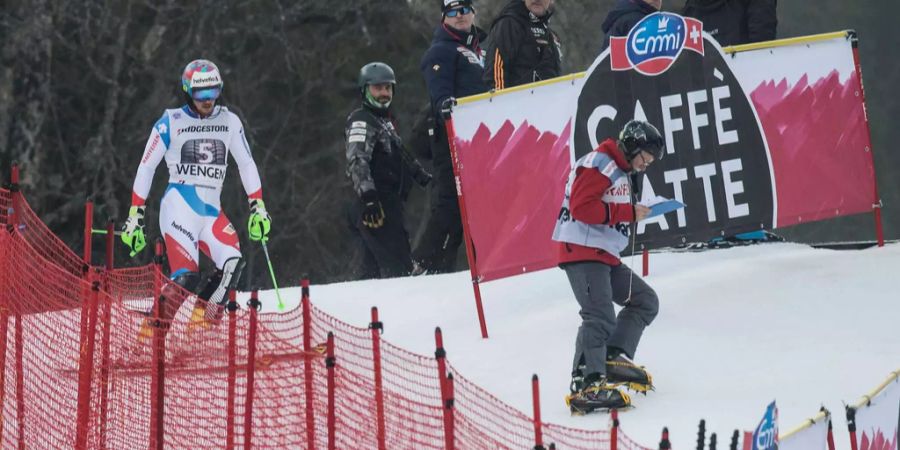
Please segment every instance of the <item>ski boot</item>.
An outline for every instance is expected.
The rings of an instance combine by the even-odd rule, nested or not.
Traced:
[[[226,306],[229,301],[229,292],[236,290],[243,270],[246,264],[244,260],[240,258],[229,258],[224,264],[222,269],[218,271],[211,278],[204,293],[201,293],[200,297],[206,300],[205,311],[205,319],[212,324],[217,324],[222,318],[224,314]]]
[[[187,329],[190,333],[208,330],[220,322],[224,314],[226,306],[229,301],[228,293],[236,289],[245,263],[241,258],[230,258],[224,264],[222,270],[217,270],[209,276],[203,289],[196,300]]]
[[[191,316],[188,325],[188,332],[191,333],[208,330],[211,328],[211,323],[206,318],[206,302],[199,299],[197,299],[193,308]]]
[[[631,399],[627,394],[618,390],[616,386],[608,384],[606,378],[603,377],[598,380],[587,384],[579,391],[566,397],[566,403],[573,415],[583,415],[597,411],[607,412],[613,409],[627,409],[631,407]]]
[[[138,343],[142,343],[149,342],[152,338],[154,333],[154,329],[157,328],[156,321],[152,318],[146,317],[141,320],[141,325],[138,332],[137,339]]]
[[[142,347],[148,345],[153,342],[154,334],[159,330],[164,337],[168,332],[170,327],[169,323],[150,317],[145,317],[141,320],[141,324],[136,339],[135,347],[132,348],[132,353],[140,353]]]
[[[610,355],[606,362],[606,374],[608,382],[616,387],[623,386],[635,392],[646,394],[649,391],[654,390],[651,375],[647,372],[643,366],[638,366],[623,353],[620,353],[614,356]]]

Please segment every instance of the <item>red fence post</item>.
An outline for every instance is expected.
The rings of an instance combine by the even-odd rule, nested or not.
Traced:
[[[858,445],[856,435],[856,409],[851,406],[846,406],[846,415],[848,427],[848,430],[850,437],[851,450],[858,450]]]
[[[230,449],[234,449],[235,437],[234,433],[235,427],[235,408],[236,386],[236,349],[237,345],[236,338],[236,313],[237,307],[236,298],[236,294],[234,290],[229,290],[229,299],[227,307],[229,319],[228,324],[228,378],[226,416],[226,448]]]
[[[835,450],[835,446],[833,432],[833,428],[831,419],[829,414],[828,423],[827,442],[827,446],[828,450]]]
[[[100,282],[92,279],[89,272],[89,281],[91,281],[91,293],[86,306],[88,315],[86,327],[82,329],[79,366],[79,383],[77,401],[76,435],[75,448],[80,449],[86,448],[89,431],[90,406],[91,398],[91,383],[93,376],[93,365],[97,318],[98,314],[97,306],[100,288]]]
[[[858,39],[854,31],[850,36],[853,53],[854,63],[858,81],[859,94],[863,105],[867,136],[870,142],[870,146],[865,149],[872,161],[872,179],[874,188],[873,207],[874,218],[876,229],[876,236],[879,248],[884,246],[884,238],[882,218],[882,202],[879,195],[873,153],[871,146],[871,132],[868,117],[867,107],[865,101],[865,94],[858,48]]]
[[[537,374],[534,374],[532,378],[533,413],[534,417],[533,421],[535,436],[535,450],[544,450],[543,444],[542,425],[541,415],[540,400],[539,378]]]
[[[82,448],[80,433],[86,429],[86,424],[82,425],[81,418],[84,414],[85,405],[84,400],[85,395],[89,395],[90,386],[85,384],[86,369],[84,357],[86,352],[89,329],[88,321],[92,292],[89,287],[82,288],[81,303],[79,337],[79,366],[76,423],[76,440],[74,444],[76,449]],[[93,281],[90,270],[92,258],[93,201],[89,200],[85,204],[84,212],[83,247],[83,276],[89,286]]]
[[[92,256],[92,240],[93,218],[93,202],[89,199],[85,204],[85,219],[84,232],[83,255],[84,262],[87,266],[91,266]]]
[[[329,332],[327,337],[326,356],[325,362],[327,370],[327,396],[328,408],[327,419],[328,441],[328,450],[336,450],[336,426],[335,403],[335,371],[336,361],[334,351],[334,336],[332,332]]]
[[[155,247],[154,293],[156,305],[153,309],[153,316],[154,322],[152,341],[153,370],[151,374],[151,415],[150,426],[151,436],[150,441],[151,447],[160,450],[164,449],[165,367],[165,337],[164,328],[170,324],[161,323],[161,315],[165,300],[162,294],[162,287],[160,279],[162,271],[163,245],[161,241],[157,241]]]
[[[252,432],[253,428],[252,419],[253,403],[254,399],[257,337],[258,319],[258,311],[260,304],[258,298],[258,293],[255,289],[251,294],[250,308],[250,316],[248,346],[247,373],[247,390],[245,402],[244,431],[244,449],[248,450],[252,448]]]
[[[440,389],[444,428],[445,430],[445,450],[451,450],[454,448],[454,436],[452,406],[452,388],[448,379],[446,367],[446,352],[443,346],[442,332],[439,326],[435,330],[435,339],[436,347],[435,356],[438,368],[439,385]]]
[[[4,303],[0,306],[0,405],[5,405],[5,385],[7,345],[8,321],[8,311],[6,301],[6,297],[5,295],[0,298]],[[0,443],[3,443],[4,433],[4,429],[3,425],[5,421],[0,420]]]
[[[16,405],[18,433],[18,449],[25,450],[25,408],[24,389],[23,356],[24,351],[22,319],[21,315],[17,313],[15,316],[15,325],[14,332],[15,338],[16,392]]]
[[[444,409],[446,412],[447,419],[446,426],[446,433],[445,433],[447,449],[451,450],[455,449],[455,397],[454,378],[452,373],[447,375],[446,383],[447,389],[447,397],[444,403]]]
[[[455,140],[455,130],[452,119],[447,112],[447,117],[445,117],[445,127],[452,159],[452,166],[455,178],[457,189],[458,200],[466,250],[468,263],[476,302],[476,306],[482,337],[488,339],[488,334],[481,296],[476,264],[475,257],[475,251],[470,232],[468,222],[466,204],[461,188],[461,179],[459,165],[459,156],[456,149]]]
[[[664,427],[662,433],[661,440],[659,444],[659,450],[671,450],[671,443],[669,439],[669,431],[667,427]],[[735,434],[732,441],[732,450],[736,450],[734,448],[736,440],[737,433],[735,430]]]
[[[25,433],[24,390],[23,357],[22,324],[21,325],[22,316],[17,313],[14,315],[15,321],[14,332],[15,344],[14,353],[16,373],[15,375],[16,383],[16,408],[18,449],[25,450]],[[14,162],[11,169],[11,184],[10,188],[11,194],[12,211],[9,218],[11,227],[10,230],[18,230],[19,226],[19,217],[21,205],[21,194],[19,186],[20,181],[18,164]],[[4,310],[4,317],[7,317],[8,312]]]
[[[380,342],[380,334],[383,329],[383,324],[379,320],[377,307],[371,307],[371,323],[368,325],[371,331],[373,351],[373,365],[375,389],[376,417],[376,433],[379,450],[386,450],[386,445],[384,407],[384,399],[382,373],[382,366]]]
[[[642,276],[647,277],[649,274],[649,250],[645,247],[644,246],[642,253],[642,259],[643,265]]]
[[[618,413],[618,409],[612,409],[611,414],[612,426],[610,432],[610,450],[617,450],[618,444],[618,432],[619,426]]]
[[[309,280],[304,278],[301,282],[302,290],[302,298],[301,302],[302,306],[303,334],[304,366],[305,397],[306,433],[308,448],[311,450],[315,450],[315,421],[314,410],[313,377],[314,376],[311,356],[312,348],[311,339],[312,327],[311,308],[309,296]]]
[[[111,306],[109,298],[104,298],[100,305],[101,309],[101,322],[100,326],[101,334],[100,398],[99,445],[101,449],[106,449],[106,437],[108,410],[109,360],[109,354],[111,338]],[[114,268],[114,247],[115,237],[114,233],[115,223],[111,218],[107,223],[106,248],[106,271],[104,279],[106,292],[110,293],[110,279],[111,273]]]

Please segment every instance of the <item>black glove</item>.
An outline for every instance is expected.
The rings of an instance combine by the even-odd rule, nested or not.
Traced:
[[[364,207],[362,213],[362,222],[366,227],[375,229],[381,227],[384,223],[385,215],[382,207],[377,198],[377,195],[375,191],[366,191],[361,196]]]
[[[418,171],[414,173],[414,181],[422,187],[426,187],[432,180],[433,176],[428,172],[423,169]]]
[[[440,106],[441,110],[440,112],[443,119],[450,119],[452,111],[455,106],[457,106],[457,99],[453,97],[449,97],[442,101]]]

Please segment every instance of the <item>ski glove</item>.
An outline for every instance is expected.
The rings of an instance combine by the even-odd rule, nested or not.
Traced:
[[[433,176],[429,173],[423,169],[422,170],[416,171],[413,175],[414,181],[422,187],[426,187],[432,180]]]
[[[265,241],[270,231],[271,223],[271,219],[265,208],[263,200],[259,199],[250,199],[250,209],[251,211],[248,224],[248,230],[250,239],[254,241]]]
[[[382,207],[377,198],[375,191],[368,191],[363,193],[361,197],[364,204],[364,207],[362,213],[362,222],[366,227],[375,229],[381,227],[384,223],[385,215]]]
[[[440,109],[441,117],[445,120],[450,118],[453,108],[458,105],[456,97],[448,97],[441,102]]]
[[[129,211],[129,215],[122,229],[121,239],[125,245],[127,245],[131,251],[129,256],[133,257],[143,250],[146,245],[146,240],[144,230],[145,226],[144,222],[145,210],[145,206],[132,206]]]

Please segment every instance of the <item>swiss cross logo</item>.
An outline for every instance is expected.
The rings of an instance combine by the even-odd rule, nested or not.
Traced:
[[[702,33],[702,22],[696,19],[683,17],[676,14],[665,12],[658,12],[645,17],[632,28],[627,37],[610,37],[610,53],[611,69],[615,71],[634,70],[644,75],[653,76],[663,73],[669,69],[684,49],[704,55],[704,47]]]
[[[161,123],[162,124],[159,124],[157,128],[159,133],[160,134],[164,134],[166,133],[168,128],[167,127],[165,124]]]

